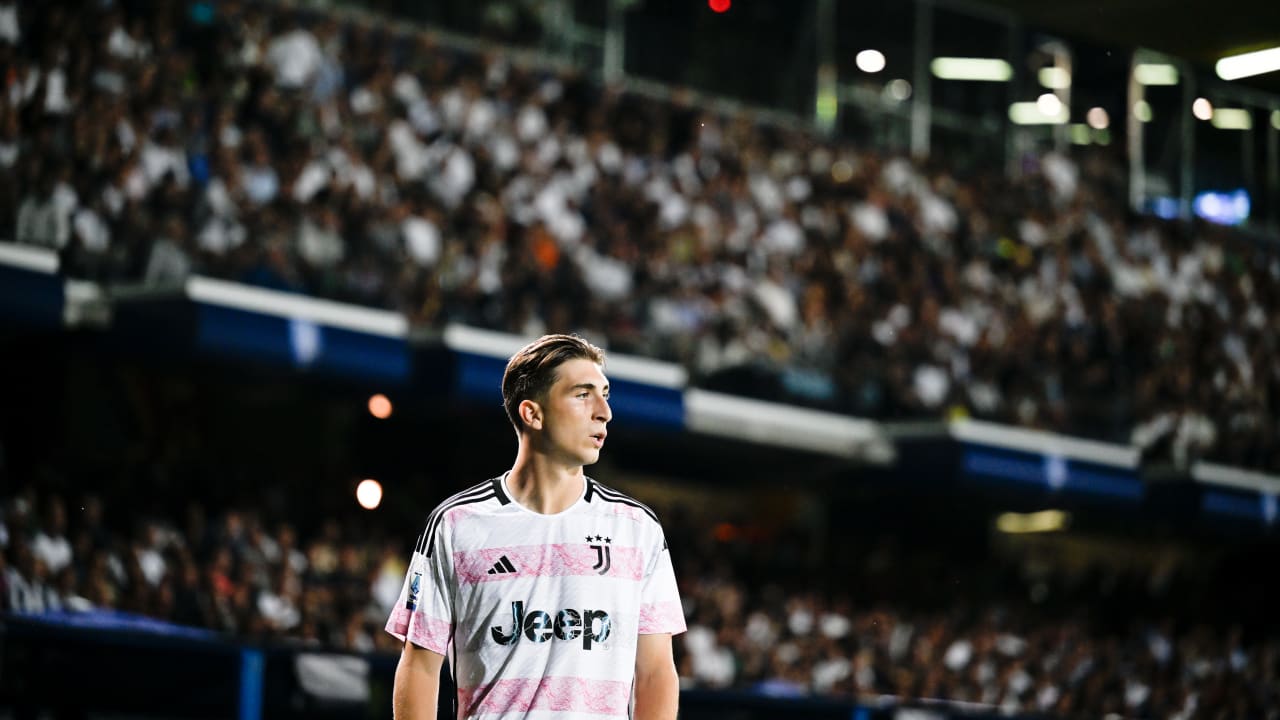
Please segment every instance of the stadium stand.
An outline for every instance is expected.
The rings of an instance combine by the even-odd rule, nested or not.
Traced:
[[[595,86],[572,73],[517,65],[502,55],[459,51],[420,33],[270,5],[177,3],[143,15],[114,8],[77,14],[55,3],[24,9],[5,51],[12,71],[3,123],[6,190],[0,220],[18,242],[57,247],[71,276],[164,286],[195,273],[401,311],[419,328],[455,322],[525,334],[574,329],[620,351],[681,362],[703,386],[883,419],[973,417],[1134,444],[1185,467],[1199,458],[1265,470],[1280,469],[1276,419],[1280,372],[1273,362],[1280,262],[1274,249],[1210,224],[1182,224],[1128,213],[1118,162],[1101,149],[1075,157],[1045,152],[1019,181],[992,171],[958,172],[939,160],[925,165],[754,121]]]
[[[1232,617],[1242,606],[1222,597],[1249,588],[1239,580],[1194,576],[1192,568],[1160,563],[1135,571],[1111,571],[1100,565],[1073,576],[1027,562],[967,556],[953,548],[907,546],[884,534],[858,552],[827,554],[850,559],[823,563],[824,580],[816,580],[805,562],[801,529],[766,542],[729,531],[731,519],[706,511],[671,508],[672,544],[691,630],[677,640],[681,684],[690,689],[735,689],[782,698],[821,696],[869,702],[924,698],[1024,715],[1260,718],[1279,705],[1280,644],[1263,616]],[[20,615],[111,610],[214,631],[251,642],[362,653],[398,651],[397,642],[380,629],[404,582],[404,554],[399,543],[372,539],[368,529],[331,518],[302,534],[290,520],[268,521],[258,509],[234,508],[215,513],[193,499],[182,517],[142,517],[124,525],[115,513],[130,501],[92,494],[72,498],[26,489],[4,498],[4,610]],[[76,524],[67,524],[67,502],[85,507]],[[1227,611],[1206,619],[1206,608]]]

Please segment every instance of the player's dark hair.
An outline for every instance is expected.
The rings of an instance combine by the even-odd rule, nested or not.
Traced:
[[[600,365],[604,364],[605,352],[577,335],[551,334],[542,337],[528,344],[511,357],[505,369],[502,384],[503,403],[508,417],[518,432],[523,432],[523,423],[519,416],[519,404],[526,399],[541,403],[556,380],[558,367],[565,362],[575,359],[586,359]]]

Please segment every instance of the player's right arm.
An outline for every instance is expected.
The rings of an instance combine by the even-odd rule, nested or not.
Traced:
[[[393,695],[393,720],[436,720],[440,674],[444,658],[442,654],[415,645],[411,642],[406,641],[395,673]]]
[[[391,610],[385,629],[402,643],[402,652],[395,674],[392,699],[395,720],[436,720],[442,665],[452,638],[454,613],[451,587],[455,585],[449,541],[449,524],[444,514],[447,509],[443,504],[433,512],[417,542],[407,568],[405,580],[397,603]]]

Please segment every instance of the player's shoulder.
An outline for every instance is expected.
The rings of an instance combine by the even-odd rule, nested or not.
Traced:
[[[624,493],[587,476],[586,481],[587,486],[584,498],[589,504],[621,514],[630,516],[635,520],[653,523],[660,528],[661,524],[657,513],[647,505]]]
[[[428,519],[428,524],[463,508],[471,508],[488,503],[499,504],[506,504],[508,501],[501,485],[501,478],[491,478],[454,494],[439,503],[433,510]]]
[[[477,484],[454,494],[439,503],[428,516],[423,530],[414,549],[430,557],[435,547],[437,535],[441,533],[442,529],[452,525],[456,517],[461,513],[477,511],[483,511],[486,504],[505,505],[508,501],[502,489],[500,478],[494,478]]]

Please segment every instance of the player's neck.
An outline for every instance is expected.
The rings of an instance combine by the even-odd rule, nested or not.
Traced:
[[[529,510],[542,514],[556,514],[568,509],[583,495],[585,479],[582,466],[565,466],[540,453],[528,452],[522,446],[506,482],[514,500]]]

